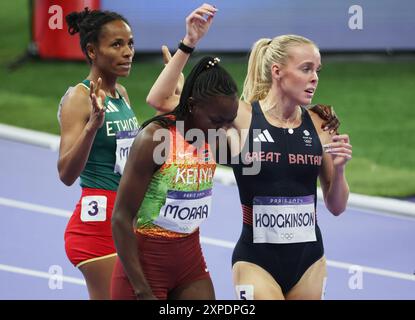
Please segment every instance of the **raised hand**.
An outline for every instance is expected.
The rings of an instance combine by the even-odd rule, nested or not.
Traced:
[[[91,128],[95,130],[99,129],[103,125],[105,117],[105,110],[104,103],[106,94],[101,88],[102,83],[102,79],[98,78],[96,86],[93,81],[90,81],[90,97],[92,106],[91,111],[90,117],[88,122]]]
[[[346,164],[352,157],[352,147],[349,137],[346,133],[341,135],[334,135],[332,138],[332,142],[324,145],[323,147],[325,152],[331,155],[333,160],[333,164],[335,168],[342,169]]]
[[[186,35],[183,40],[184,44],[191,47],[195,47],[197,43],[207,32],[212,22],[214,16],[217,11],[217,9],[213,6],[205,3],[201,6],[192,12],[186,19]]]

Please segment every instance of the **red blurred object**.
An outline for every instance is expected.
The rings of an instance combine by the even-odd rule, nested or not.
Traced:
[[[35,0],[33,2],[32,15],[32,40],[36,48],[37,53],[41,58],[45,58],[73,60],[85,60],[85,57],[80,47],[79,40],[79,33],[72,36],[68,33],[68,27],[65,20],[65,16],[71,12],[76,11],[82,11],[86,6],[90,9],[100,9],[100,0]]]

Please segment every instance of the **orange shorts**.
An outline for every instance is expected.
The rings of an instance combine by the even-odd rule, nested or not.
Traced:
[[[117,192],[108,190],[86,188],[82,188],[82,194],[70,219],[66,228],[64,237],[65,241],[65,249],[68,257],[72,264],[78,267],[86,263],[117,255],[112,237],[111,222],[111,217]]]
[[[199,237],[199,230],[187,236],[180,238],[172,238],[154,237],[136,233],[139,259],[146,278],[155,296],[159,299],[167,299],[170,291],[183,285],[199,280],[210,277],[202,252]],[[131,300],[136,299],[134,291],[124,270],[119,258],[118,257],[112,277],[111,295],[112,299],[123,300]]]

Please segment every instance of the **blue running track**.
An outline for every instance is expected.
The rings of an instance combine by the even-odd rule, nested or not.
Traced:
[[[63,236],[68,217],[79,197],[80,189],[78,185],[66,187],[59,180],[56,167],[57,153],[43,148],[0,139],[1,156],[0,161],[0,253],[0,299],[88,299],[87,290],[80,272],[69,263],[65,254]],[[318,208],[318,217],[324,240],[326,256],[328,260],[328,278],[325,299],[415,299],[415,219],[377,213],[350,208],[338,218],[333,216],[319,203]],[[231,263],[232,249],[239,236],[242,221],[238,195],[236,186],[226,186],[216,182],[214,189],[212,217],[201,227],[202,243],[206,260],[211,273],[218,299],[235,299],[232,286]],[[56,271],[64,276],[63,282],[56,281]]]

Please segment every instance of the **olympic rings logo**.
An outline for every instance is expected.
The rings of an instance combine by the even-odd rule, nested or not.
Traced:
[[[280,236],[283,239],[288,240],[292,240],[294,238],[294,234],[292,233],[281,233]]]

